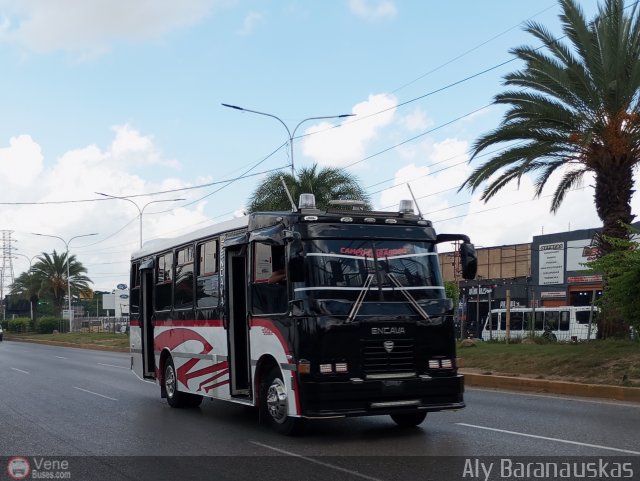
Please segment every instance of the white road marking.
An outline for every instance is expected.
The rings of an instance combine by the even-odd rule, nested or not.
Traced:
[[[55,356],[56,358],[61,359],[68,359],[68,358],[60,356]]]
[[[129,369],[129,367],[125,366],[121,366],[109,364],[103,363],[96,363],[99,365],[110,367],[112,367],[122,369]]]
[[[639,451],[628,450],[611,447],[600,445],[585,443],[557,438],[536,435],[506,430],[464,423],[455,423],[462,426],[480,429],[497,432],[533,438],[557,442],[562,443],[594,448],[625,453],[629,454],[640,455]]]
[[[254,441],[248,441],[255,445],[300,459],[342,472],[358,477],[372,481],[382,481],[378,478],[375,478],[361,473],[353,470],[351,470],[327,463],[308,457],[297,454],[292,452],[277,448]]]
[[[104,398],[114,401],[117,401],[117,399],[104,395],[88,390],[84,389],[79,387],[73,386],[74,389],[88,393]]]
[[[11,367],[12,370],[20,372],[26,374],[31,374],[27,371],[23,370],[13,367]]]

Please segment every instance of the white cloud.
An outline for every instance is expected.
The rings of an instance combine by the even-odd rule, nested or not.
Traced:
[[[349,7],[354,14],[363,18],[374,20],[385,18],[392,18],[396,16],[397,11],[395,3],[390,0],[349,0]]]
[[[20,135],[19,137],[11,137],[8,148],[0,148],[0,176],[10,183],[21,187],[29,186],[43,169],[43,158],[40,147],[29,135]]]
[[[63,200],[99,199],[97,192],[120,196],[188,187],[190,183],[175,177],[166,177],[156,182],[148,181],[133,172],[142,166],[163,166],[156,171],[164,172],[166,165],[175,163],[164,158],[150,136],[142,135],[130,125],[113,127],[114,139],[106,149],[91,145],[67,151],[59,159],[47,161],[52,166],[43,168],[44,160],[39,145],[26,134],[9,140],[9,148],[0,148],[0,191],[4,202],[49,202],[37,205],[4,205],[0,211],[0,225],[2,229],[11,230],[20,254],[32,257],[44,251],[63,251],[65,246],[62,241],[51,238],[35,236],[31,232],[55,235],[67,240],[75,236],[99,232],[98,236],[75,239],[70,244],[71,250],[88,269],[88,274],[97,289],[112,289],[117,282],[127,283],[129,254],[139,247],[139,210],[129,201],[111,199],[89,202],[57,203]],[[182,191],[172,194],[132,198],[140,208],[144,208],[143,238],[170,237],[199,227],[210,221],[204,212],[206,201],[187,207],[179,207],[200,195],[200,191]],[[27,266],[20,256],[15,262],[15,276],[19,275]],[[185,198],[185,201],[148,204],[151,200]]]
[[[373,140],[381,130],[392,122],[396,109],[397,99],[389,94],[369,95],[368,100],[355,105],[351,111],[357,115],[350,118],[337,129],[331,122],[322,122],[311,127],[305,131],[306,136],[303,141],[303,154],[312,158],[319,164],[325,166],[343,166],[364,158],[367,144]]]
[[[246,36],[251,35],[260,24],[264,23],[265,19],[263,14],[255,11],[250,11],[244,19],[242,27],[238,33],[238,34],[242,36]]]
[[[117,40],[136,41],[157,38],[172,30],[194,24],[209,14],[216,5],[223,3],[219,0],[185,0],[178,2],[171,0],[155,0],[151,2],[143,0],[118,1],[108,0],[85,0],[71,3],[67,0],[0,0],[0,8],[4,13],[0,33],[0,41],[11,42],[32,51],[41,53],[59,50],[65,50],[88,55],[98,55],[109,50],[111,43]]]
[[[402,116],[401,123],[407,130],[412,131],[419,131],[424,130],[430,126],[433,125],[433,121],[427,117],[425,112],[418,108],[416,108],[411,112],[403,117]]]
[[[447,139],[439,143],[422,145],[420,155],[425,158],[420,160],[424,165],[418,166],[414,163],[404,166],[396,172],[393,186],[383,191],[380,196],[380,208],[395,210],[402,199],[411,199],[411,195],[406,185],[408,182],[418,203],[421,212],[428,218],[438,217],[456,203],[456,192],[462,180],[470,171],[466,163],[467,157],[468,144],[464,141],[453,139]]]

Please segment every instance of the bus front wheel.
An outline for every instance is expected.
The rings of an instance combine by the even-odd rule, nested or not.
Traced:
[[[427,412],[417,412],[413,413],[405,413],[391,414],[390,416],[395,423],[399,426],[404,427],[412,427],[420,425],[425,419],[427,415]]]
[[[181,408],[198,407],[202,401],[202,396],[188,393],[185,393],[178,390],[178,383],[176,370],[172,358],[168,357],[165,364],[164,375],[164,387],[168,404],[174,408]]]
[[[288,400],[289,392],[286,387],[279,369],[273,367],[263,379],[261,384],[260,401],[260,409],[261,419],[264,419],[269,426],[279,433],[287,435],[294,435],[302,432],[304,421],[302,418],[296,418],[289,416],[288,409]]]

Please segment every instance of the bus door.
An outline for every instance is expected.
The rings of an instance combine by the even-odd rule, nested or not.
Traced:
[[[153,261],[141,262],[140,269],[139,315],[139,327],[130,329],[131,337],[131,342],[132,368],[135,374],[142,379],[147,378],[155,378],[154,334],[154,327],[152,321],[153,303],[152,305],[153,283]]]
[[[228,341],[229,365],[231,397],[246,397],[251,395],[250,388],[250,372],[249,343],[247,297],[247,244],[239,246],[233,246],[226,249],[226,294],[227,318],[226,322]]]

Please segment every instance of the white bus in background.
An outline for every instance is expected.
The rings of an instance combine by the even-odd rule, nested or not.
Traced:
[[[589,339],[595,339],[597,334],[596,320],[598,311],[598,307],[584,306],[560,306],[558,307],[543,307],[539,308],[515,307],[510,309],[510,339],[518,339],[533,335],[547,337],[551,340],[564,341],[579,341]],[[481,338],[486,341],[491,339],[502,340],[506,339],[506,309],[492,309],[489,322],[489,315],[485,320]]]

